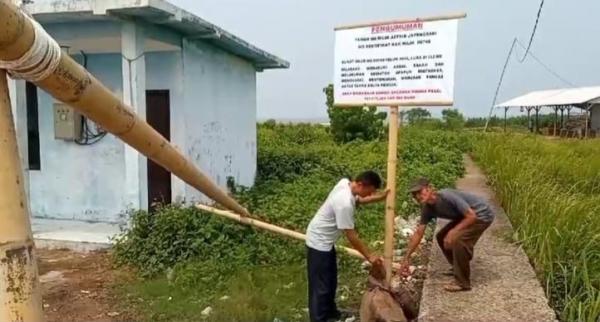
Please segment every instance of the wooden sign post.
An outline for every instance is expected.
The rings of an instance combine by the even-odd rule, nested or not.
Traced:
[[[358,107],[389,106],[389,132],[387,174],[387,187],[390,191],[386,199],[384,256],[387,282],[391,281],[394,247],[394,229],[396,190],[396,179],[398,139],[398,106],[451,106],[453,102],[454,74],[458,19],[466,17],[465,13],[451,15],[360,24],[339,27],[335,29],[334,106],[345,108]]]
[[[398,140],[398,106],[391,106],[389,112],[389,122],[388,120],[389,129],[387,171],[387,188],[389,192],[386,199],[385,216],[385,230],[384,253],[384,264],[386,271],[387,282],[389,282],[392,275],[392,267],[394,251],[395,215],[396,216],[395,206],[396,194],[396,179]]]

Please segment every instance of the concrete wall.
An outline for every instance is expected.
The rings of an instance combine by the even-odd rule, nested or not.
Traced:
[[[225,188],[228,177],[233,177],[238,184],[249,186],[253,184],[256,171],[256,71],[250,63],[203,43],[184,41],[183,61],[184,66],[185,120],[187,130],[185,139],[187,155],[198,165],[211,176],[215,182]],[[186,197],[189,202],[204,198],[192,188],[186,186]]]
[[[87,146],[80,146],[75,143],[54,139],[53,97],[38,89],[41,171],[29,170],[29,192],[32,215],[38,217],[100,221],[117,221],[117,215],[128,207],[129,201],[124,199],[124,144],[112,135],[108,135],[95,145]],[[111,90],[121,95],[121,71],[120,56],[115,54],[100,54],[88,56],[88,69]]]

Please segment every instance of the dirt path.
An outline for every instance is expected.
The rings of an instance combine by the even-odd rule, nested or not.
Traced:
[[[111,266],[109,255],[105,252],[79,253],[66,250],[50,250],[38,249],[40,282],[43,290],[43,303],[46,322],[68,322],[72,321],[103,322],[130,321],[131,317],[126,314],[115,309],[117,301],[111,292],[114,284],[115,272]]]
[[[486,232],[475,248],[475,257],[471,264],[473,289],[471,292],[449,293],[441,289],[453,278],[441,274],[450,268],[437,245],[432,247],[427,279],[424,284],[419,321],[505,321],[556,321],[554,313],[548,305],[544,292],[523,250],[510,241],[513,230],[508,218],[494,197],[494,193],[486,183],[486,177],[470,158],[465,158],[465,164],[467,172],[465,177],[457,182],[457,188],[480,195],[491,201],[497,212],[497,217],[494,223]]]

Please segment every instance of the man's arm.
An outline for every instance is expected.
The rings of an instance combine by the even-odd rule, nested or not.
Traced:
[[[369,250],[359,237],[355,229],[345,229],[344,232],[347,239],[353,248],[360,252],[370,263],[374,263],[376,261],[380,260],[380,258],[371,253]]]
[[[477,217],[476,214],[473,209],[469,208],[465,214],[464,213],[464,218],[460,221],[458,225],[454,227],[453,231],[454,230],[460,231],[465,229],[472,225],[477,221]]]
[[[414,233],[411,237],[409,242],[407,251],[405,255],[401,264],[401,271],[405,271],[408,267],[410,263],[410,257],[415,250],[416,250],[422,239],[426,228],[426,224],[419,224],[417,227],[416,231]]]
[[[476,214],[472,208],[468,208],[464,215],[464,217],[454,228],[449,231],[444,240],[444,248],[450,248],[453,243],[454,243],[459,232],[466,229],[472,225],[478,220]]]
[[[388,192],[389,194],[389,189],[387,189],[379,193],[366,197],[357,197],[357,204],[367,204],[382,201],[386,199]]]

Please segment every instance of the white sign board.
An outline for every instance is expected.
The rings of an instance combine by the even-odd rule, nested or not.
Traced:
[[[340,106],[362,106],[366,105],[383,106],[420,106],[453,105],[453,94],[458,18],[441,20],[382,23],[355,27],[341,27],[336,30],[335,39],[334,104]]]

